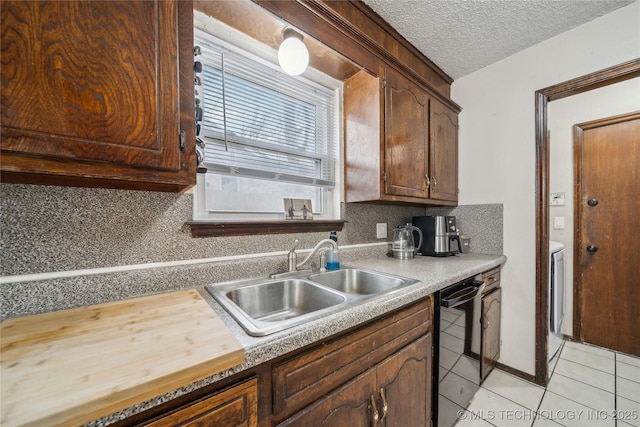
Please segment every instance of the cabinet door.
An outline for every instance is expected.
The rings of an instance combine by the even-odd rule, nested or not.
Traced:
[[[422,426],[429,427],[431,418],[432,378],[432,334],[427,334],[380,364],[377,369],[378,387],[382,425],[389,427],[418,427]]]
[[[3,1],[1,8],[3,65],[1,71],[2,84],[1,117],[3,171],[100,179],[105,177],[125,181],[177,183],[189,184],[195,182],[195,173],[179,174],[185,166],[194,173],[195,163],[190,149],[183,154],[180,147],[181,119],[193,128],[193,115],[182,109],[193,109],[192,82],[192,28],[181,26],[190,17],[180,15],[191,2],[158,1],[123,1],[27,1]],[[187,137],[194,141],[193,130],[186,128]]]
[[[205,426],[228,427],[257,427],[257,379],[252,379],[193,404],[172,414],[145,425],[151,427],[190,427]]]
[[[384,173],[385,193],[389,195],[414,197],[424,199],[428,197],[427,179],[428,171],[429,107],[429,98],[426,92],[392,69],[387,69],[385,79],[385,134],[384,161],[385,169]]]
[[[431,133],[430,146],[430,171],[431,175],[430,198],[439,200],[458,201],[458,115],[438,101],[432,99],[431,103],[430,124]]]
[[[373,414],[373,404],[377,405],[374,394],[376,376],[375,369],[367,371],[302,411],[280,424],[279,427],[292,427],[296,426],[305,427],[313,426],[336,427],[367,427],[374,425]]]
[[[482,298],[481,337],[481,361],[480,368],[482,381],[488,375],[495,366],[500,355],[500,327],[501,305],[501,288],[498,288]]]

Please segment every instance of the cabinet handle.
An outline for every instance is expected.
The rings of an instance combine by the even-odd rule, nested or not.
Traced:
[[[487,317],[488,316],[482,316],[481,319],[482,328],[485,329],[487,329],[489,326],[490,322]]]
[[[371,423],[371,427],[373,427],[378,423],[379,419],[379,415],[375,399],[373,395],[372,396],[371,394],[370,399],[372,410]]]
[[[435,176],[432,176],[432,180],[431,178],[433,185],[434,186],[432,187],[437,188],[437,181]]]
[[[381,423],[385,418],[387,414],[388,408],[387,400],[386,399],[385,390],[384,388],[380,388],[380,393],[382,404],[382,414],[380,418]]]
[[[430,186],[430,181],[428,175],[425,175],[425,184],[424,191],[426,191]]]

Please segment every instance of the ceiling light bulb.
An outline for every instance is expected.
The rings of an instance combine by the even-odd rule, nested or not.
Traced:
[[[284,72],[291,75],[300,75],[305,71],[309,63],[309,53],[302,40],[300,35],[291,31],[286,31],[285,37],[278,50],[278,57],[279,63]]]

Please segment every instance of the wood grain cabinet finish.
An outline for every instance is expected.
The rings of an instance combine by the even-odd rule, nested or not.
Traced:
[[[313,348],[309,351],[288,359],[273,367],[274,414],[278,419],[283,419],[315,401],[363,372],[386,357],[396,352],[408,343],[420,338],[431,331],[432,313],[431,299],[428,299],[352,333],[324,343],[320,346]]]
[[[365,202],[380,201],[388,203],[457,206],[458,192],[458,120],[457,113],[433,97],[423,88],[390,67],[382,67],[378,76],[361,71],[346,81],[344,86],[345,142],[345,193],[347,202]]]
[[[496,365],[500,355],[500,338],[501,316],[501,300],[500,275],[499,270],[494,270],[484,274],[485,290],[482,298],[481,309],[482,313],[481,320],[481,353],[480,370],[481,380],[484,380]]]
[[[1,7],[2,68],[1,123],[2,177],[3,181],[152,189],[178,191],[195,184],[193,100],[193,50],[192,5],[190,1],[158,0],[141,2],[121,1],[96,2],[78,1],[51,2],[37,1],[3,1]]]
[[[283,420],[278,426],[430,426],[431,414],[432,367],[432,297],[353,333],[324,344],[298,356],[287,360],[273,368],[275,419]]]
[[[390,69],[386,69],[384,84],[384,122],[385,126],[384,135],[384,168],[383,172],[384,192],[385,196],[404,196],[425,199],[429,197],[428,177],[429,173],[429,97],[427,93],[398,73]]]
[[[204,426],[227,427],[254,427],[258,425],[257,416],[257,380],[254,378],[191,404],[184,408],[144,425],[150,427],[195,427]]]
[[[434,200],[444,200],[457,202],[458,198],[458,114],[453,111],[437,100],[432,99],[430,106],[430,149],[429,164],[430,178],[429,197]]]
[[[432,335],[428,334],[421,337],[348,383],[279,425],[283,427],[330,426],[345,426],[430,427],[431,421],[432,356]]]
[[[369,426],[373,420],[376,426],[429,426],[431,418],[433,334],[433,295],[379,317],[361,326],[318,342],[312,345],[251,368],[250,379],[228,377],[218,390],[214,384],[207,390],[198,390],[116,423],[120,427],[140,426],[261,426]]]

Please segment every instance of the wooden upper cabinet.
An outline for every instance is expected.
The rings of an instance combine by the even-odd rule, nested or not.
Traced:
[[[383,178],[385,195],[391,195],[415,197],[424,199],[428,198],[428,192],[427,181],[429,161],[429,97],[426,92],[393,70],[387,69],[385,73],[385,100],[384,167]]]
[[[458,114],[432,98],[430,116],[430,172],[430,199],[456,201],[458,197]]]
[[[97,2],[80,1],[48,2],[3,1],[1,6],[2,68],[1,120],[2,178],[7,181],[171,190],[181,190],[195,184],[192,7],[190,2],[164,1],[119,1]]]
[[[363,70],[346,81],[344,86],[345,156],[345,197],[347,202],[365,202],[378,201],[389,203],[456,206],[458,198],[458,121],[457,112],[439,101],[424,88],[390,67],[382,67],[378,77]]]

